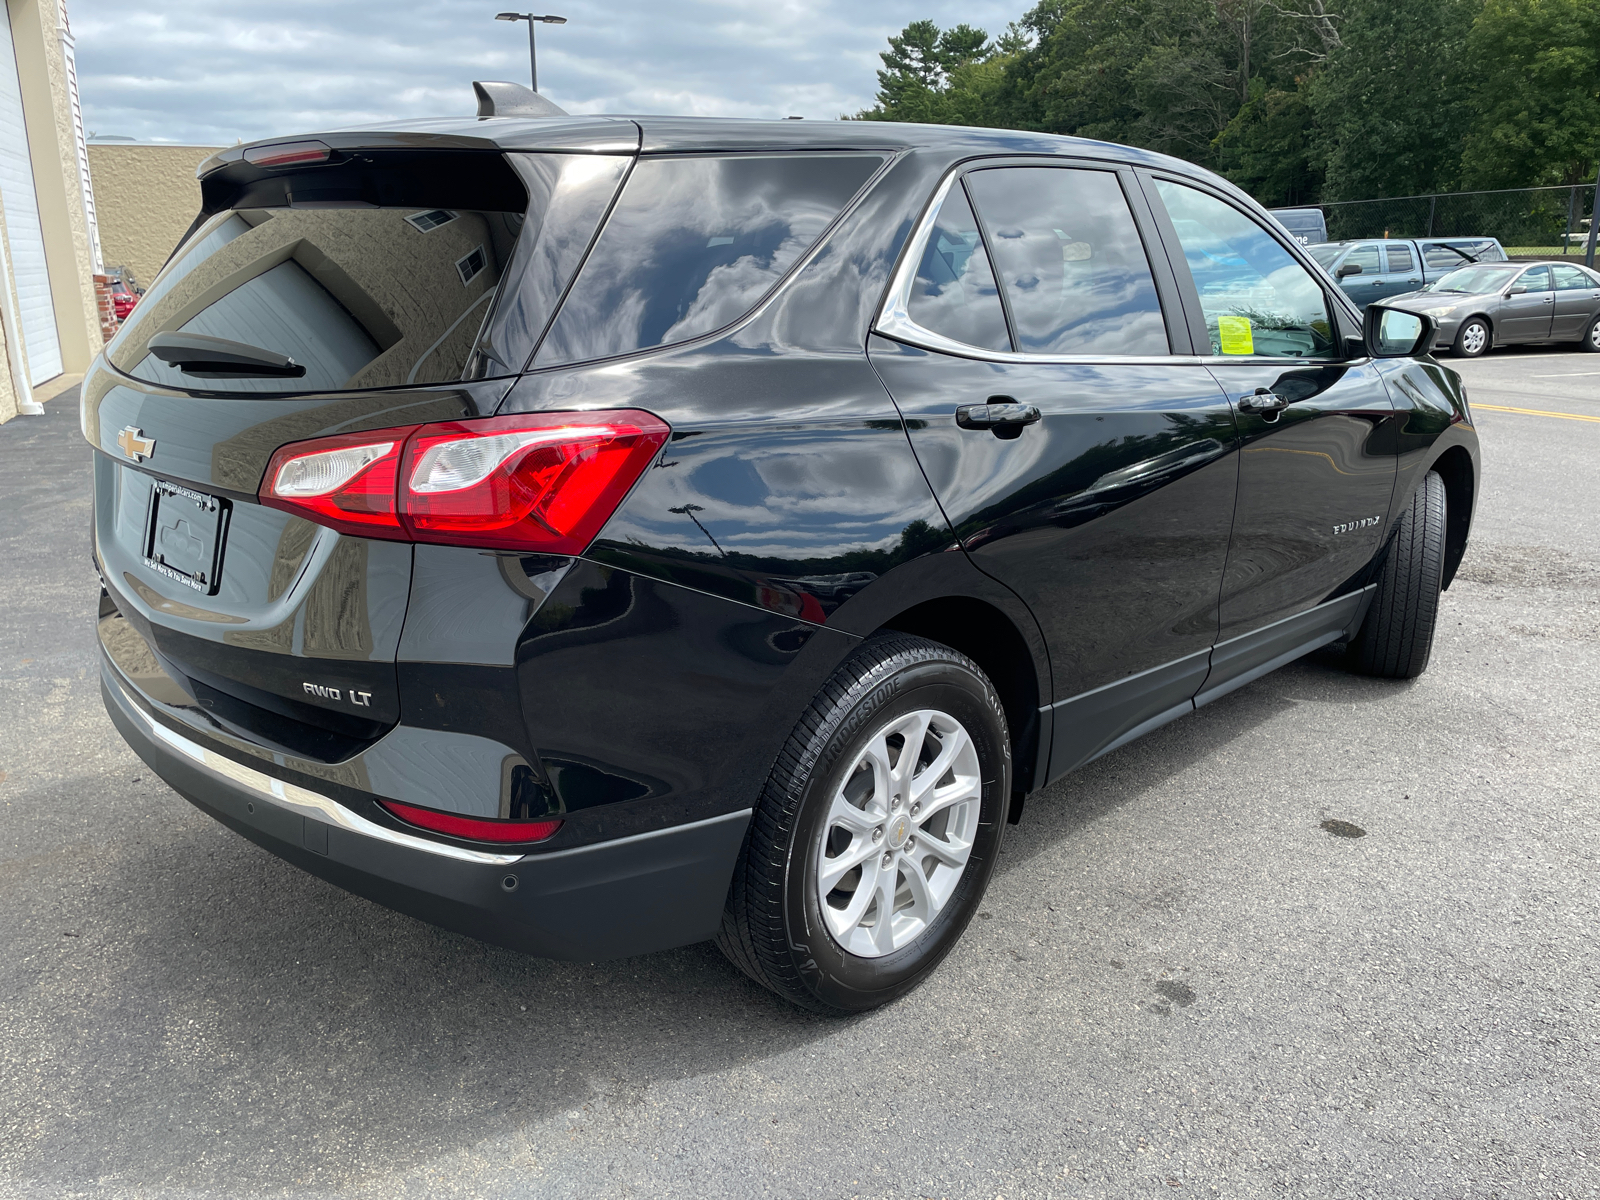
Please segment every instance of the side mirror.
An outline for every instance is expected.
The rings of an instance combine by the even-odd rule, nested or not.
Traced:
[[[1363,268],[1358,264],[1348,263],[1339,267],[1336,274],[1336,278],[1343,279],[1349,276],[1363,274]]]
[[[1432,350],[1437,330],[1436,324],[1432,319],[1422,315],[1397,309],[1387,308],[1375,304],[1369,306],[1365,312],[1363,329],[1366,352],[1374,358],[1411,357],[1427,353]]]
[[[1508,296],[1515,295],[1524,294],[1528,292],[1528,287],[1523,284],[1519,283],[1511,286],[1506,293]]]

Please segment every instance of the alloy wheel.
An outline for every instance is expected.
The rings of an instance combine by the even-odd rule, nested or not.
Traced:
[[[953,895],[969,860],[976,835],[982,796],[981,769],[975,743],[962,723],[945,712],[924,709],[898,716],[873,733],[832,796],[822,829],[815,881],[825,921],[834,940],[850,954],[877,958],[906,947],[929,928]]]
[[[1465,353],[1474,356],[1483,352],[1486,346],[1487,336],[1487,330],[1481,323],[1473,322],[1462,333],[1462,348]]]

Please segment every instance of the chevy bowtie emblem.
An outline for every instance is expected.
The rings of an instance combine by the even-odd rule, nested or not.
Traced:
[[[122,429],[115,442],[126,456],[136,462],[140,462],[152,455],[156,444],[155,440],[144,437],[141,430],[131,425]]]

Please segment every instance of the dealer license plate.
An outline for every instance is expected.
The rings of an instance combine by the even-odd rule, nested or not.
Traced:
[[[144,563],[147,568],[206,595],[216,595],[231,503],[227,500],[203,494],[175,484],[158,480],[153,485],[149,523],[146,532]]]

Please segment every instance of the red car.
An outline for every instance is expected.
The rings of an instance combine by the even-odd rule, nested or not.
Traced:
[[[111,286],[111,296],[116,317],[119,322],[125,320],[139,300],[139,295],[130,286],[120,279],[113,279]]]

